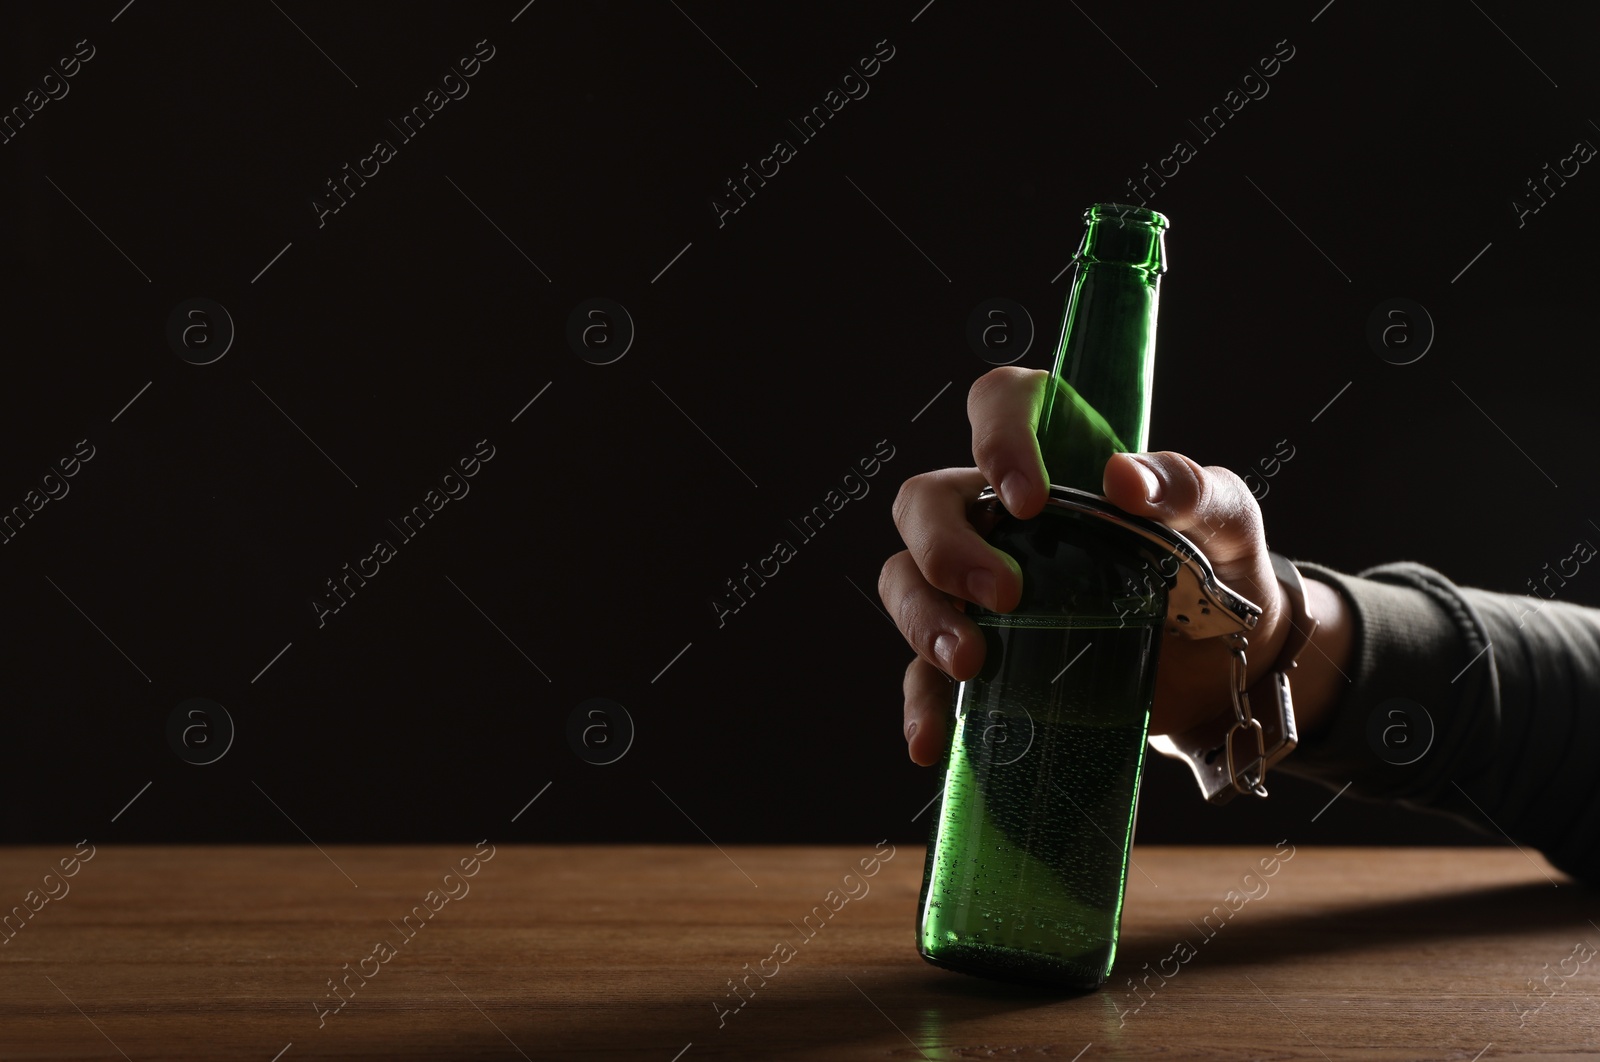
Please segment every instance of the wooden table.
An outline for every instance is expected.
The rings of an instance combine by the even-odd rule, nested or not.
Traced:
[[[40,908],[0,946],[0,1059],[567,1059],[957,1059],[1026,1058],[1475,1059],[1600,1057],[1600,962],[1579,961],[1600,949],[1600,897],[1514,849],[1296,849],[1269,879],[1258,875],[1272,847],[1136,848],[1114,981],[1096,994],[1056,997],[935,969],[917,957],[911,938],[923,851],[901,845],[871,879],[844,881],[872,847],[484,847],[485,862],[466,845],[408,847],[99,847],[71,878],[45,878],[72,846],[0,849],[0,904]],[[798,924],[835,889],[857,893],[805,940]],[[733,1013],[729,984],[764,962],[771,976]],[[771,959],[779,940],[795,948],[787,963]],[[329,979],[346,979],[342,1009]]]

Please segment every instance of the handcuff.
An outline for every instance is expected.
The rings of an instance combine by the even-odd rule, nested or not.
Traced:
[[[1265,774],[1296,748],[1297,736],[1288,672],[1298,666],[1297,657],[1309,642],[1318,622],[1308,612],[1303,578],[1289,559],[1269,549],[1269,558],[1290,607],[1290,632],[1267,678],[1274,697],[1261,713],[1254,712],[1248,692],[1246,632],[1255,629],[1263,608],[1227,587],[1217,576],[1209,560],[1190,539],[1160,523],[1125,512],[1100,495],[1051,484],[1047,504],[1076,511],[1106,521],[1140,537],[1161,556],[1158,572],[1168,579],[1166,633],[1193,640],[1225,636],[1231,659],[1232,708],[1177,734],[1150,736],[1147,743],[1161,754],[1187,762],[1206,801],[1223,805],[1242,792],[1266,798]],[[997,498],[991,487],[980,494],[979,502]]]

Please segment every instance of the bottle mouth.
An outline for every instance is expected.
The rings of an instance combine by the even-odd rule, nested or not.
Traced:
[[[1085,230],[1076,258],[1084,267],[1099,264],[1141,268],[1152,281],[1166,270],[1165,232],[1169,224],[1166,216],[1148,208],[1116,203],[1097,203],[1084,210]]]
[[[1093,204],[1084,211],[1085,223],[1100,222],[1111,222],[1119,224],[1138,224],[1150,226],[1158,232],[1170,227],[1170,220],[1159,212],[1145,207],[1110,202]]]

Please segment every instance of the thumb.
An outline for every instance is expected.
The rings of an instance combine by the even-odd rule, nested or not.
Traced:
[[[1272,567],[1259,503],[1237,474],[1223,466],[1203,466],[1174,451],[1143,454],[1115,453],[1107,462],[1102,485],[1107,499],[1130,514],[1155,520],[1189,538],[1208,557],[1221,581],[1262,608],[1262,617],[1249,636],[1251,681],[1255,681],[1279,657],[1290,626],[1287,603]]]
[[[1222,466],[1201,466],[1182,454],[1165,451],[1145,454],[1118,453],[1111,456],[1104,470],[1103,489],[1108,500],[1129,513],[1158,521],[1196,542],[1226,580],[1229,571],[1253,579],[1270,569],[1263,521],[1258,502],[1236,473]]]

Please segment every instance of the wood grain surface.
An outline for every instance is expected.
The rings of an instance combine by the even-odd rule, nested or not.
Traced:
[[[69,845],[0,849],[0,909],[14,908],[0,940],[0,1059],[615,1059],[693,1062],[703,1059],[1469,1059],[1600,1058],[1600,897],[1517,849],[1374,849],[1283,847],[1136,848],[1116,971],[1100,992],[1057,996],[937,970],[918,958],[912,938],[923,851],[901,845],[863,882],[860,867],[874,847],[492,847],[98,847],[86,862]],[[765,960],[769,976],[728,995]],[[771,959],[780,941],[794,950],[786,962]]]

